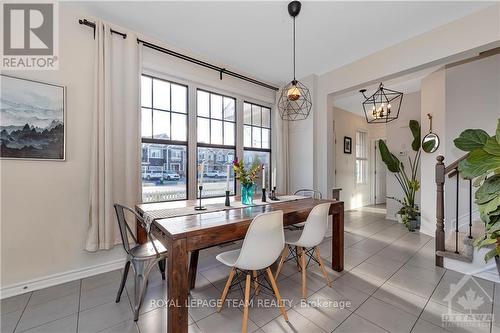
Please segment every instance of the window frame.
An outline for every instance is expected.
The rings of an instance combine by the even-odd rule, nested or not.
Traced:
[[[365,130],[357,129],[355,139],[356,137],[355,148],[355,181],[356,185],[368,185],[368,173],[369,175],[368,167],[369,169],[368,162],[369,149],[368,138],[368,132]],[[362,148],[360,148],[364,150],[364,157],[359,157],[358,154],[359,139],[358,134],[362,134],[364,137],[364,143]],[[365,161],[365,168],[363,168],[362,182],[358,182],[358,161]]]
[[[244,132],[245,126],[250,126],[251,130],[251,138],[250,140],[253,144],[253,127],[257,127],[261,129],[261,147],[262,147],[262,129],[269,129],[269,148],[265,148],[245,147],[244,136],[242,145],[243,147],[243,156],[246,151],[260,152],[269,153],[269,170],[266,169],[267,181],[269,188],[266,190],[271,190],[272,174],[273,167],[272,160],[272,141],[273,127],[272,114],[273,108],[266,106],[246,100],[243,100],[243,118],[242,127]],[[252,105],[254,105],[263,108],[269,109],[269,128],[262,126],[262,109],[261,112],[261,126],[253,125],[253,118]],[[247,125],[244,120],[245,118],[244,111],[245,113],[245,103],[250,105],[251,125]]]
[[[222,123],[222,142],[224,143],[225,130],[224,125],[225,122],[232,123],[234,124],[234,145],[216,144],[200,142],[198,140],[198,133],[196,130],[196,166],[200,165],[199,155],[198,152],[199,148],[208,148],[232,150],[234,151],[234,156],[237,157],[237,135],[238,131],[237,102],[237,97],[230,96],[219,92],[213,91],[200,87],[196,87],[195,102],[195,107],[196,128],[198,131],[198,119],[201,118],[209,121],[209,132],[208,136],[211,142],[212,120],[221,121]],[[217,95],[222,97],[222,113],[224,110],[224,98],[231,98],[234,102],[234,121],[224,119],[224,112],[222,115],[222,119],[212,118],[212,95]],[[200,116],[198,113],[198,92],[209,93],[209,100],[208,102],[209,110],[208,116]],[[198,200],[200,195],[198,190],[199,178],[199,172],[196,171],[196,196]],[[234,179],[234,193],[229,196],[237,196],[237,181],[235,176]],[[217,196],[203,196],[203,198],[217,198],[226,196],[224,195]]]
[[[148,109],[151,113],[151,137],[143,137],[141,132],[141,167],[142,165],[142,143],[152,144],[167,145],[181,146],[185,147],[185,186],[185,199],[180,199],[157,201],[153,202],[171,202],[188,200],[189,196],[189,173],[190,169],[189,149],[189,110],[190,106],[189,101],[189,85],[160,77],[142,72],[140,77],[146,77],[151,79],[151,106],[147,107],[143,106],[141,97],[140,109],[141,121],[142,124],[142,109]],[[186,141],[167,139],[154,138],[154,134],[153,130],[154,126],[153,110],[170,113],[170,138],[172,135],[172,113],[178,114],[186,116]],[[156,80],[163,81],[169,83],[170,97],[170,108],[172,108],[172,84],[182,86],[186,88],[186,113],[175,111],[156,108],[154,106],[154,88],[153,81]],[[143,196],[142,175],[141,178],[141,201],[143,201]],[[142,92],[142,79],[141,81],[140,87]]]

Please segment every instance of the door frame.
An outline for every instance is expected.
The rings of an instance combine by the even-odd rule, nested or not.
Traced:
[[[381,158],[376,155],[378,155],[378,151],[377,142],[380,140],[388,141],[385,137],[379,137],[381,138],[376,138],[372,139],[371,145],[373,153],[373,167],[370,173],[373,180],[371,187],[371,201],[373,205],[376,205],[377,203],[377,160]],[[386,173],[386,178],[387,176],[387,171]]]

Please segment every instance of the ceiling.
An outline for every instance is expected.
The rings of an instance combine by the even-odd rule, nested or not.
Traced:
[[[287,2],[277,1],[173,2],[90,1],[69,3],[76,6],[92,15],[133,30],[190,54],[276,85],[292,80],[292,21],[287,12]],[[301,12],[297,19],[297,78],[314,73],[321,74],[349,63],[385,48],[489,6],[494,3],[473,1],[467,2],[326,2],[303,1]]]
[[[440,67],[431,67],[416,72],[395,78],[390,80],[384,81],[384,87],[401,92],[405,94],[416,92],[421,90],[421,83],[422,79],[438,69]],[[354,90],[334,97],[334,105],[339,108],[356,114],[364,117],[362,103],[365,99],[358,90]],[[364,94],[368,96],[372,95],[379,87],[379,83],[364,87],[368,91]]]

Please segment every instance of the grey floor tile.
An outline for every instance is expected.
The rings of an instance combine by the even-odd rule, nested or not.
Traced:
[[[7,314],[14,311],[23,310],[26,306],[30,297],[31,293],[31,292],[23,294],[4,299],[1,300],[0,307],[0,311],[1,315]]]
[[[326,297],[321,293],[316,293],[308,298],[307,300],[295,305],[293,309],[306,318],[327,332],[331,332],[345,320],[351,313],[347,308],[341,306],[339,302]]]
[[[422,319],[419,319],[411,332],[414,333],[446,333],[450,332],[441,327],[437,326]]]
[[[449,323],[443,320],[443,316],[449,313],[448,307],[438,303],[431,301],[429,301],[424,310],[420,318],[437,326],[452,332],[467,332],[486,333],[490,332],[490,325],[485,326],[475,325],[469,326],[465,326],[461,324],[457,324],[454,322]],[[464,313],[462,312],[458,312],[455,310],[452,311],[455,313]]]
[[[385,281],[398,270],[398,266],[389,268],[380,265],[374,264],[368,262],[364,262],[351,270],[351,273],[355,274],[359,273],[372,278]]]
[[[18,310],[16,311],[10,312],[1,316],[1,329],[0,331],[3,333],[12,333],[16,327],[17,324],[23,312],[23,310]]]
[[[264,332],[268,333],[289,332],[297,332],[320,333],[325,333],[325,331],[318,326],[313,323],[312,321],[293,310],[288,311],[289,322],[285,321],[283,317],[279,317],[262,327],[261,328]]]
[[[337,333],[386,333],[387,331],[378,326],[371,322],[359,316],[354,313],[345,320],[334,332]]]
[[[73,294],[78,294],[80,290],[80,280],[78,280],[50,287],[40,290],[34,291],[30,299],[28,304],[28,308],[34,306],[54,300],[60,298]]]
[[[78,315],[74,314],[67,317],[56,320],[33,328],[23,332],[28,333],[76,333],[77,327],[77,316]]]
[[[355,313],[385,329],[386,330],[394,333],[403,332],[409,332],[418,318],[418,317],[403,311],[397,307],[379,300],[373,297],[371,297],[357,309]]]
[[[128,320],[128,321],[123,322],[116,325],[100,331],[100,333],[139,333],[139,329],[138,328],[137,323],[132,320]],[[159,332],[161,331],[156,331]]]
[[[109,303],[91,308],[80,313],[79,318],[78,328],[79,333],[91,333],[98,332],[117,325],[118,324],[133,319],[133,314],[129,302],[122,301],[119,303]]]
[[[355,273],[348,272],[343,275],[334,281],[334,285],[341,286],[341,287],[345,285],[363,292],[367,294],[371,294],[380,286],[386,281],[369,276],[359,273]]]
[[[167,332],[167,308],[159,308],[140,315],[137,324],[141,333],[162,333]],[[189,332],[198,332],[199,330],[190,316],[189,316],[188,320],[189,328]]]
[[[415,314],[418,315],[422,311],[426,304],[428,299],[422,297],[409,292],[402,289],[391,286],[392,285],[385,284],[380,287],[373,295],[373,297],[395,306],[396,307],[411,314]]]
[[[113,282],[112,283],[101,285],[95,288],[83,290],[81,291],[80,302],[80,312],[90,308],[100,305],[112,302],[115,302],[119,285]],[[127,292],[124,290],[121,297],[121,301],[128,301]]]
[[[202,319],[212,314],[216,311],[216,301],[220,299],[221,295],[221,291],[213,286],[206,286],[208,287],[199,288],[191,290],[190,296],[189,300],[192,305],[189,309],[189,313],[193,319],[193,320],[197,321]]]
[[[352,288],[346,284],[340,284],[334,283],[331,289],[328,285],[316,293],[319,294],[333,301],[336,301],[345,305],[348,310],[353,311],[359,307],[370,295],[362,292],[356,289]]]
[[[196,324],[203,333],[237,332],[241,332],[243,316],[243,313],[237,308],[232,307],[230,308],[226,308],[219,313],[214,313],[207,317],[201,320],[196,322]],[[257,330],[258,326],[250,319],[248,321],[248,332],[252,332]]]
[[[91,289],[107,284],[114,283],[119,286],[121,279],[121,270],[115,270],[109,272],[82,279],[82,291]],[[131,276],[132,268],[129,273],[129,276]]]
[[[77,313],[78,309],[78,304],[79,294],[72,294],[67,296],[63,297],[44,303],[32,306],[28,306],[24,312],[18,325],[16,331],[17,332],[29,329],[52,321],[66,317],[72,314]]]

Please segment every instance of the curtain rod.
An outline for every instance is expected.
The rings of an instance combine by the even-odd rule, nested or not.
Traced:
[[[225,74],[248,82],[276,91],[280,89],[266,83],[243,75],[226,69],[209,63],[189,56],[160,46],[137,38],[137,42],[142,44],[146,47],[181,59],[198,65],[218,72],[222,81],[223,74]],[[80,19],[79,22],[80,24],[85,25],[94,29],[94,37],[95,35],[95,23],[87,20],[88,19]],[[111,29],[111,33],[117,34],[123,37],[123,39],[127,38],[127,34]]]

